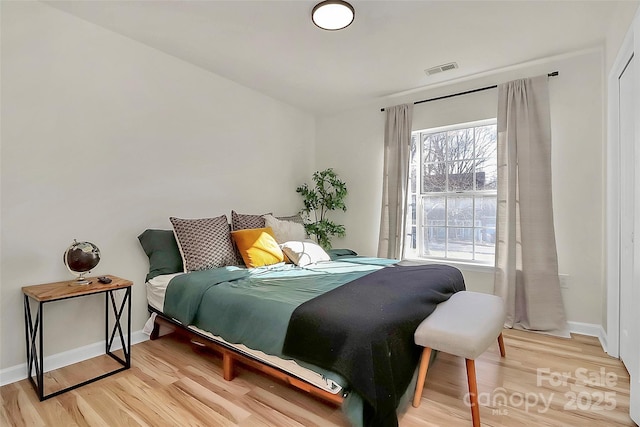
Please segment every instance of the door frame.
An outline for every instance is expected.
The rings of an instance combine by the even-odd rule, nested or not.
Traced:
[[[620,258],[620,193],[619,189],[622,178],[620,172],[620,159],[619,104],[618,80],[634,54],[634,28],[639,22],[637,15],[628,31],[609,74],[608,79],[608,140],[607,144],[606,225],[607,242],[606,261],[607,307],[607,321],[606,352],[613,357],[619,357],[620,341],[620,276],[619,272]],[[640,67],[635,67],[636,75]]]

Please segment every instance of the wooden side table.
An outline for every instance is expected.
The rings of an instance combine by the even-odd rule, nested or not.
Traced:
[[[78,285],[74,280],[22,287],[24,299],[26,341],[28,378],[37,392],[40,401],[50,398],[130,368],[131,360],[130,350],[131,346],[131,293],[132,281],[109,275],[112,283],[106,284],[100,283],[96,277],[88,278],[91,283],[87,285]],[[118,362],[122,367],[82,382],[46,395],[44,393],[44,375],[43,326],[44,322],[43,311],[44,304],[52,302],[96,294],[105,293],[105,338],[106,344],[105,353]],[[124,359],[114,354],[111,349],[117,332],[122,346]],[[127,308],[127,338],[125,342],[121,319],[126,304]],[[118,308],[114,293],[121,289],[125,290],[124,298]],[[111,306],[115,319],[111,333],[109,327],[109,306]],[[33,319],[30,300],[38,303],[35,319]],[[35,368],[35,380],[32,374]]]

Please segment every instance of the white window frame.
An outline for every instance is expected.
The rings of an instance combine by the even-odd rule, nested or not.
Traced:
[[[424,231],[423,226],[424,208],[423,201],[425,197],[443,197],[445,201],[445,223],[444,227],[446,231],[445,244],[445,255],[448,251],[449,239],[448,233],[450,228],[465,228],[476,229],[475,225],[468,227],[452,227],[446,224],[446,216],[450,198],[459,197],[471,197],[474,201],[473,209],[475,213],[475,198],[479,196],[489,197],[494,196],[497,200],[497,190],[479,190],[432,192],[423,192],[422,184],[423,180],[424,153],[421,134],[432,134],[449,131],[497,124],[497,119],[488,119],[414,131],[412,133],[412,137],[417,136],[417,150],[419,154],[416,189],[415,194],[409,186],[407,202],[410,207],[413,195],[416,199],[416,218],[415,222],[416,232],[416,253],[408,257],[440,262],[456,263],[482,267],[494,267],[495,260],[487,261],[472,259],[473,260],[452,257],[424,256]],[[413,225],[409,223],[406,228],[408,230],[407,239],[411,241],[411,230]],[[413,251],[407,241],[405,251]],[[473,238],[473,254],[476,254],[475,248],[476,242]],[[474,171],[474,183],[475,181],[475,169]]]

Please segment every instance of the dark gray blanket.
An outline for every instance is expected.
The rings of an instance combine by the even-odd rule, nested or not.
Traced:
[[[290,356],[341,374],[348,380],[350,387],[364,398],[364,426],[398,426],[396,411],[400,399],[410,383],[422,350],[414,344],[413,335],[417,327],[435,308],[438,303],[445,301],[454,293],[465,289],[463,277],[458,269],[443,265],[397,266],[387,267],[351,282],[300,305],[293,313],[288,327],[283,353]]]

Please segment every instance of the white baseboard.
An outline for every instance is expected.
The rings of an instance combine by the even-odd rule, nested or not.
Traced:
[[[78,348],[48,356],[44,358],[44,371],[46,372],[101,355],[105,353],[105,340]],[[0,387],[27,378],[27,366],[26,362],[22,364],[0,370]],[[149,336],[145,334],[141,330],[132,333],[131,338],[131,345],[133,345],[148,340]],[[122,347],[119,341],[115,339],[111,350],[117,350]]]
[[[580,322],[568,321],[569,330],[573,333],[589,336],[593,336],[598,338],[603,349],[606,353],[607,348],[607,344],[606,333],[602,325],[585,323]]]

